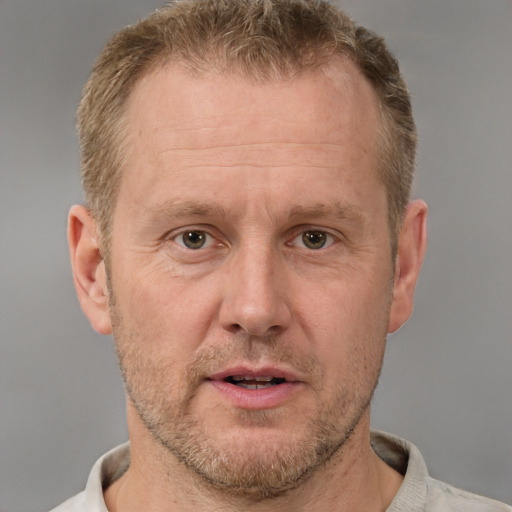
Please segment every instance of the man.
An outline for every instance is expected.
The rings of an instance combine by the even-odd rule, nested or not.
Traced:
[[[426,205],[421,201],[409,202],[416,138],[408,93],[396,63],[380,38],[353,23],[335,7],[311,0],[182,0],[116,35],[102,52],[84,91],[78,114],[86,206],[73,206],[69,219],[69,238],[74,277],[80,302],[93,327],[102,334],[113,333],[127,392],[129,443],[107,454],[94,466],[85,491],[55,510],[66,511],[308,510],[321,511],[512,510],[505,505],[460,491],[429,477],[417,448],[402,440],[370,430],[370,402],[379,377],[387,333],[397,330],[411,315],[414,289],[426,248]]]

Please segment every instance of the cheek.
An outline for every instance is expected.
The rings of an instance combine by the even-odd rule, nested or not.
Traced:
[[[329,279],[308,288],[300,293],[301,299],[299,308],[304,312],[308,319],[307,323],[323,328],[334,328],[338,327],[340,335],[348,330],[362,328],[366,326],[387,322],[392,295],[392,277],[390,273],[373,273],[371,268],[357,270],[353,272],[341,272]]]
[[[330,282],[329,286],[316,293],[309,293],[303,296],[302,314],[298,317],[304,331],[309,330],[309,338],[315,340],[318,356],[329,365],[338,368],[339,372],[351,373],[353,368],[370,366],[375,362],[378,366],[383,353],[389,316],[389,306],[392,292],[389,276],[372,276],[368,274],[358,278]]]
[[[112,279],[116,303],[116,311],[121,315],[125,331],[129,328],[132,338],[137,332],[137,338],[149,343],[163,353],[179,346],[181,350],[197,348],[209,327],[217,309],[214,290],[210,283],[174,275],[168,269],[146,267],[133,265],[136,270],[130,273],[119,266],[119,279]]]

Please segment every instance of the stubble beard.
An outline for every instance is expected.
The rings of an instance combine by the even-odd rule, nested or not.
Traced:
[[[214,489],[254,500],[262,500],[278,497],[300,486],[308,480],[321,468],[337,455],[341,455],[343,448],[348,442],[361,418],[368,408],[369,400],[357,413],[350,423],[342,425],[329,421],[325,418],[311,419],[303,430],[302,436],[276,442],[229,442],[219,443],[219,439],[209,435],[194,417],[186,415],[180,422],[180,428],[168,431],[166,437],[161,437],[162,425],[151,424],[147,417],[141,417],[158,442],[188,468]],[[250,417],[249,422],[254,423],[266,415],[255,412],[249,413],[242,411],[239,418]]]
[[[255,358],[254,349],[249,353],[248,344],[238,340],[232,345],[202,351],[188,366],[179,389],[170,390],[165,378],[175,371],[172,364],[162,359],[157,360],[146,357],[138,347],[145,344],[133,333],[126,332],[120,317],[112,308],[114,335],[121,370],[129,398],[146,428],[153,438],[164,450],[189,469],[212,489],[253,500],[262,500],[277,497],[301,485],[335,457],[342,457],[343,450],[361,419],[368,409],[379,378],[382,360],[372,369],[372,374],[363,387],[340,386],[328,401],[319,405],[304,423],[299,435],[282,436],[278,439],[265,440],[263,435],[258,438],[263,442],[256,442],[250,437],[236,436],[230,439],[229,432],[221,433],[212,432],[196,415],[192,405],[197,388],[206,375],[211,375],[214,371],[238,357]],[[321,367],[311,354],[302,355],[272,339],[267,339],[258,345],[273,362],[285,362],[321,382]],[[252,429],[260,427],[262,431],[280,418],[272,411],[255,411],[239,410],[235,419],[238,424],[248,424]]]

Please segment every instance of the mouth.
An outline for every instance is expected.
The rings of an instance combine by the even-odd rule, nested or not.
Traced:
[[[305,384],[299,375],[292,371],[282,368],[268,366],[256,368],[247,366],[243,365],[230,368],[210,376],[206,379],[215,390],[233,406],[249,410],[258,410],[269,409],[281,406],[302,389]]]
[[[285,378],[269,376],[256,376],[234,375],[230,375],[223,379],[223,381],[234,385],[242,388],[255,390],[260,389],[264,389],[276,386],[287,382]]]

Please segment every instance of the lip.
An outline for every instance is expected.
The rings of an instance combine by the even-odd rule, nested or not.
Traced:
[[[270,366],[265,366],[257,368],[241,365],[228,368],[208,377],[208,380],[217,381],[222,381],[231,376],[241,375],[251,377],[265,377],[270,376],[276,378],[284,379],[288,382],[292,383],[301,381],[301,378],[293,372],[282,368]]]
[[[282,368],[267,366],[259,368],[252,368],[245,366],[236,366],[224,370],[208,377],[205,381],[227,401],[230,405],[244,409],[257,410],[270,409],[278,407],[282,405],[294,395],[299,389],[303,387],[304,383],[295,373]],[[284,379],[286,382],[265,388],[251,389],[243,388],[225,380],[225,379],[231,376],[262,377],[270,377]]]

